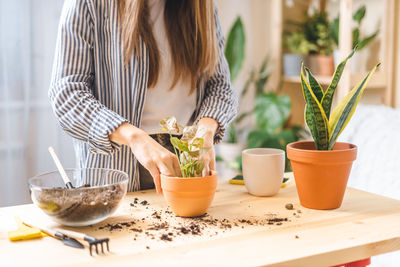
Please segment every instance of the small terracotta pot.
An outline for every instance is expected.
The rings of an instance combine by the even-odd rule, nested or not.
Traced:
[[[332,151],[315,150],[315,144],[311,141],[299,141],[287,145],[287,155],[291,162],[297,189],[301,205],[308,208],[325,210],[330,209],[335,209],[341,206],[347,184],[353,161],[356,159],[357,151],[357,147],[352,144],[338,142]]]
[[[323,76],[332,76],[334,72],[334,59],[333,55],[317,55],[318,69],[318,73],[316,74]]]
[[[164,196],[175,215],[181,217],[195,217],[203,215],[207,210],[211,204],[216,190],[218,179],[217,171],[212,171],[211,176],[189,178],[161,176],[161,185]]]

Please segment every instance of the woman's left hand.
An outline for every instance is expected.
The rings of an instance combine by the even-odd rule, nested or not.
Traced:
[[[206,148],[210,148],[207,152],[203,154],[200,160],[204,162],[204,168],[202,172],[203,177],[211,175],[211,171],[215,171],[215,155],[213,142],[214,138],[214,136],[213,132],[208,133],[208,131],[204,137],[204,147]]]
[[[202,174],[203,178],[205,176],[209,176],[211,171],[216,169],[215,168],[215,162],[214,141],[214,136],[217,130],[219,125],[217,121],[211,118],[206,117],[199,120],[198,125],[204,125],[207,130],[203,137],[204,139],[204,147],[206,147],[210,148],[208,152],[202,155],[203,156],[199,159],[204,162],[204,168]]]

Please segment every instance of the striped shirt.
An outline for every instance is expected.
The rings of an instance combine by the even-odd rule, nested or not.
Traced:
[[[49,93],[49,97],[56,117],[60,125],[67,133],[73,137],[78,168],[104,168],[117,169],[128,173],[130,178],[128,191],[140,190],[140,181],[138,175],[138,163],[129,147],[117,144],[109,140],[109,135],[113,132],[124,122],[128,122],[140,128],[141,118],[147,86],[149,60],[144,42],[140,42],[140,54],[135,52],[128,66],[124,64],[122,43],[118,28],[118,8],[116,0],[67,0],[64,5],[60,20],[52,77]],[[191,121],[194,123],[204,117],[214,118],[220,124],[214,142],[220,141],[228,124],[232,121],[237,112],[238,103],[236,94],[230,82],[229,69],[224,54],[224,40],[217,12],[215,12],[216,30],[219,48],[219,60],[214,74],[207,81],[199,81],[196,99],[196,107]]]

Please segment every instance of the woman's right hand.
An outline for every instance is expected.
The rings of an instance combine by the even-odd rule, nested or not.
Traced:
[[[128,123],[123,123],[109,136],[110,140],[120,144],[128,145],[136,158],[149,172],[153,178],[157,193],[161,194],[162,192],[160,178],[160,174],[171,176],[180,176],[180,170],[178,160],[176,156],[157,142],[142,130]]]

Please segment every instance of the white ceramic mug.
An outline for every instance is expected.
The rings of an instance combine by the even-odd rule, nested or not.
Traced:
[[[283,150],[271,148],[253,148],[242,151],[242,165],[244,182],[247,189],[250,194],[258,196],[273,196],[278,192],[282,184],[285,166],[285,153]]]

